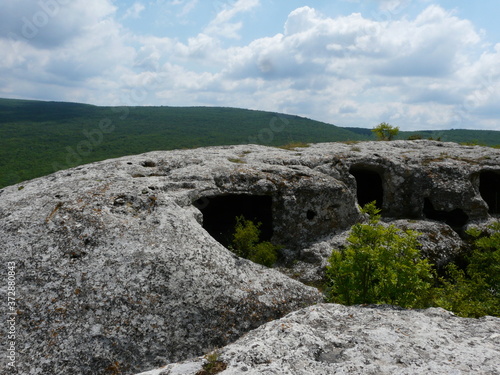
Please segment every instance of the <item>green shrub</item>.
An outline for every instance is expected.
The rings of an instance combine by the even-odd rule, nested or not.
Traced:
[[[303,142],[291,142],[284,145],[278,146],[278,148],[281,148],[287,150],[293,150],[297,148],[306,148],[311,146],[307,143]]]
[[[248,259],[254,262],[270,267],[277,262],[277,247],[269,242],[261,242],[255,246]]]
[[[203,369],[197,372],[195,375],[214,375],[219,373],[223,371],[227,368],[227,364],[220,360],[220,351],[216,350],[204,356],[207,362],[203,365]]]
[[[478,229],[473,229],[467,232],[475,238],[473,250],[467,259],[468,263],[464,271],[460,269],[454,264],[450,264],[446,270],[447,274],[445,279],[441,280],[442,284],[436,299],[436,304],[461,316],[468,317],[478,317],[486,315],[500,316],[500,221],[489,227],[491,234],[483,237]]]
[[[467,232],[474,238],[473,250],[466,259],[467,265],[462,269],[453,263],[447,265],[444,277],[437,279],[429,263],[421,258],[416,232],[400,230],[391,225],[387,227],[379,224],[379,211],[373,201],[361,210],[370,216],[369,224],[356,224],[352,228],[347,247],[340,251],[333,250],[326,272],[327,280],[327,296],[330,302],[346,304],[385,303],[410,308],[438,306],[465,317],[480,317],[486,315],[500,316],[500,221],[489,227],[490,233],[484,237],[477,228]]]
[[[244,258],[248,258],[250,254],[253,250],[259,241],[260,233],[259,227],[261,226],[261,222],[256,224],[250,220],[246,220],[242,215],[236,218],[235,232],[234,230],[232,243],[233,243],[232,251],[237,255]]]
[[[418,248],[417,233],[412,231],[401,231],[392,225],[387,227],[379,224],[379,211],[373,202],[363,207],[363,212],[369,214],[370,220],[368,224],[357,224],[353,226],[348,241],[348,245],[344,250],[338,251],[334,250],[329,260],[326,272],[328,283],[327,296],[330,301],[349,305],[370,303],[383,304],[392,304],[404,307],[424,307],[430,295],[433,279],[433,273],[430,265],[426,260],[422,259]]]
[[[419,140],[423,139],[422,135],[420,134],[413,134],[409,136],[408,135],[408,140]]]
[[[233,237],[231,250],[237,255],[263,265],[270,267],[277,261],[278,255],[277,251],[280,247],[268,242],[259,242],[260,236],[260,232],[259,227],[263,224],[259,222],[256,224],[250,220],[246,220],[242,215],[236,218],[235,230]]]
[[[399,127],[395,127],[387,123],[383,122],[371,130],[379,140],[386,141],[391,141],[399,132]]]

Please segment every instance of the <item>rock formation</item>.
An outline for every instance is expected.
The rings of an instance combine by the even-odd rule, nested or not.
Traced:
[[[217,360],[225,364],[226,369],[219,375],[259,374],[286,375],[382,374],[386,375],[403,374],[413,375],[472,374],[491,375],[500,374],[500,318],[488,317],[477,319],[460,318],[445,310],[438,308],[423,310],[405,310],[387,306],[360,307],[331,304],[319,304],[290,314],[283,318],[266,324],[247,334],[232,344],[219,350]],[[204,356],[182,363],[172,364],[160,369],[146,372],[139,375],[196,375],[208,361]]]
[[[413,226],[421,231],[426,253],[434,262],[443,264],[463,249],[463,230],[468,225],[482,225],[500,212],[500,150],[428,141],[394,141],[351,144],[332,143],[288,150],[252,145],[232,146],[150,153],[104,161],[74,168],[0,190],[0,217],[1,265],[16,262],[17,326],[17,367],[20,374],[56,374],[135,373],[202,354],[214,347],[224,346],[264,323],[323,300],[318,291],[286,276],[280,270],[301,280],[321,281],[323,267],[333,247],[341,246],[350,226],[362,219],[357,204],[377,200],[386,221],[402,226]],[[237,257],[226,249],[237,215],[262,222],[262,237],[283,245],[281,268],[268,269]],[[436,246],[443,239],[452,246]]]

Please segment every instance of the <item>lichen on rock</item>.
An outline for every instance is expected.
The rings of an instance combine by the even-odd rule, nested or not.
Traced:
[[[221,375],[251,374],[297,375],[308,374],[410,374],[434,375],[451,374],[498,374],[500,366],[500,318],[486,317],[479,319],[458,318],[448,311],[438,308],[423,310],[406,310],[389,306],[345,306],[333,304],[319,304],[292,313],[283,318],[266,324],[220,350],[220,360],[228,365]],[[196,369],[202,366],[203,358],[196,358],[185,362],[146,372],[138,375],[196,375]]]
[[[294,150],[248,145],[156,152],[93,163],[25,182],[2,189],[0,204],[1,263],[16,262],[17,314],[19,352],[18,373],[50,374],[59,373],[90,374],[112,372],[134,373],[203,354],[216,347],[224,346],[263,324],[324,300],[318,290],[291,279],[276,268],[269,269],[237,257],[224,246],[220,234],[234,226],[231,216],[246,215],[246,219],[266,220],[268,239],[283,246],[281,266],[288,266],[286,273],[300,279],[320,280],[322,270],[333,246],[338,246],[351,226],[362,219],[357,203],[379,196],[384,221],[418,226],[427,238],[428,256],[446,263],[459,250],[464,227],[471,224],[481,225],[500,213],[494,202],[500,194],[496,176],[500,174],[500,150],[428,141],[396,141],[392,142],[366,142],[355,144],[327,143]],[[447,240],[453,251],[431,244],[434,236],[437,244]]]

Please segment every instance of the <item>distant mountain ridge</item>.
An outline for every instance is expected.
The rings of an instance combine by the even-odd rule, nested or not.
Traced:
[[[91,162],[127,155],[143,153],[148,151],[250,143],[272,146],[280,146],[292,143],[306,143],[373,140],[370,129],[344,128],[298,116],[270,112],[224,107],[108,107],[76,103],[7,99],[0,99],[0,188],[60,170]],[[423,138],[439,138],[444,141],[477,142],[492,145],[500,145],[500,132],[458,130],[434,132],[401,132],[403,138],[415,133],[421,133]]]
[[[484,130],[456,129],[452,129],[450,130],[432,130],[410,131],[400,131],[398,135],[395,139],[419,139],[417,138],[439,140],[446,142],[451,142],[477,144],[488,146],[496,146],[500,145],[500,131]],[[370,139],[372,135],[371,129],[364,128],[344,127],[343,129],[348,130],[368,139]]]

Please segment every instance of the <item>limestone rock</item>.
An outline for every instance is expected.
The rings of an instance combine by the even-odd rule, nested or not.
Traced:
[[[418,240],[421,245],[421,252],[423,256],[430,260],[430,262],[439,268],[447,264],[459,255],[466,251],[466,245],[459,235],[447,225],[443,223],[431,221],[403,220],[397,220],[390,223],[403,230],[411,230],[419,233]]]
[[[227,368],[220,375],[252,374],[293,375],[313,374],[318,375],[349,374],[423,374],[427,375],[458,374],[470,374],[493,375],[500,374],[500,318],[486,317],[479,319],[460,318],[445,310],[437,308],[422,310],[407,310],[384,306],[361,307],[330,304],[320,304],[292,313],[281,319],[269,323],[247,334],[240,339],[220,350],[219,360],[227,364]],[[160,369],[145,372],[139,375],[195,375],[208,361],[201,357],[178,364],[172,364]]]
[[[311,273],[318,274],[329,251],[327,239],[340,235],[361,219],[357,204],[376,199],[383,210],[384,220],[433,220],[460,234],[466,225],[480,225],[499,213],[500,150],[429,141],[395,142],[332,143],[288,150],[253,145],[231,146],[149,153],[84,165],[0,190],[0,263],[16,262],[18,369],[20,374],[47,374],[64,373],[87,374],[114,372],[132,373],[202,354],[213,347],[224,345],[268,321],[323,300],[319,292],[287,277],[275,269],[267,269],[236,257],[227,250],[235,216],[240,215],[262,222],[262,237],[283,245],[283,259],[308,265]],[[322,243],[319,257],[306,250]]]
[[[404,230],[411,230],[419,233],[418,240],[421,245],[420,250],[423,256],[439,269],[467,251],[467,246],[458,233],[444,223],[434,221],[398,219],[400,220],[389,220],[386,222],[381,222],[381,225],[393,225],[399,229]],[[281,271],[307,284],[314,284],[321,283],[325,276],[324,272],[333,249],[342,250],[348,245],[347,239],[350,233],[350,229],[346,231],[327,237],[306,247],[301,250],[300,260],[296,261],[289,267],[281,267]],[[481,227],[488,226],[486,221]]]
[[[290,279],[277,271],[238,258],[217,242],[203,229],[197,220],[198,211],[190,204],[183,207],[176,203],[175,194],[165,189],[169,182],[164,176],[132,177],[148,171],[147,157],[139,156],[93,164],[62,172],[2,190],[0,216],[1,265],[16,262],[17,323],[17,369],[19,374],[83,374],[132,373],[201,354],[216,346],[221,346],[233,341],[249,330],[294,310],[323,300],[317,290]],[[185,169],[196,167],[188,164]]]

